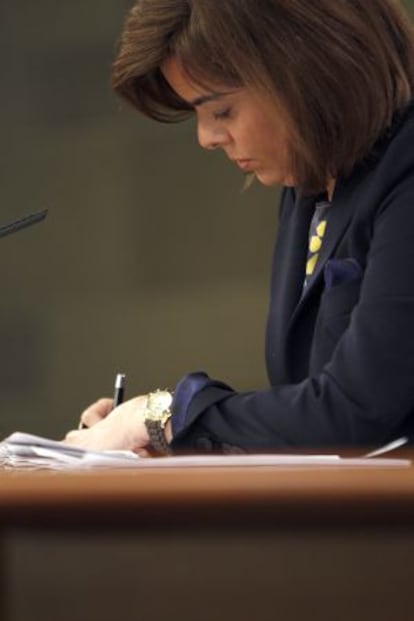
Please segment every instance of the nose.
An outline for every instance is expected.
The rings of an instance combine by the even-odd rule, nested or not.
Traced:
[[[213,150],[218,148],[223,147],[228,143],[230,139],[228,133],[222,128],[212,127],[210,124],[198,122],[197,127],[197,131],[198,141],[201,147],[208,150]]]

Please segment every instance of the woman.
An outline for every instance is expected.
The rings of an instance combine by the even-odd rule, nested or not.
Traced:
[[[163,122],[196,115],[200,146],[209,149],[222,148],[233,163],[265,185],[283,185],[279,225],[273,264],[271,297],[266,338],[266,358],[270,387],[259,392],[239,393],[199,371],[182,378],[171,395],[164,391],[136,398],[110,411],[112,400],[101,400],[83,412],[82,421],[89,429],[70,432],[65,441],[92,449],[129,448],[145,455],[150,448],[162,453],[182,450],[259,451],[295,447],[377,445],[414,430],[414,90],[414,30],[400,3],[394,0],[319,0],[313,3],[306,0],[137,0],[127,19],[118,56],[113,67],[114,89],[141,112]]]

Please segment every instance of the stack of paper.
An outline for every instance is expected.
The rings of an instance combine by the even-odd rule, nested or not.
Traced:
[[[56,470],[95,467],[115,467],[130,466],[135,467],[140,459],[135,453],[127,451],[116,451],[94,452],[88,451],[59,442],[38,436],[19,432],[15,432],[0,443],[0,467],[7,468],[30,469],[52,469]]]
[[[41,469],[64,470],[100,468],[170,468],[203,467],[239,467],[244,466],[259,467],[263,466],[298,467],[376,467],[398,468],[410,466],[412,461],[406,459],[381,458],[373,456],[366,456],[358,458],[343,458],[337,455],[262,454],[212,455],[197,455],[154,458],[141,458],[131,451],[115,451],[93,452],[74,447],[38,436],[16,432],[0,443],[0,467],[7,469]]]

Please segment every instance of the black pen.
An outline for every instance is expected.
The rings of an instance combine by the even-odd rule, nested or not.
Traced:
[[[124,396],[125,381],[126,375],[121,373],[116,374],[115,382],[114,397],[113,402],[114,400],[113,408],[117,407],[123,402]]]
[[[126,375],[121,373],[117,373],[115,380],[114,392],[113,405],[113,409],[122,403],[124,398],[125,383]],[[79,424],[78,429],[86,429],[89,427],[81,421]]]

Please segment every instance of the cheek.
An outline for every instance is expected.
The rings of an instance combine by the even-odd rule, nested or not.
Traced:
[[[280,184],[291,187],[295,185],[289,154],[288,146],[286,141],[280,141],[277,137],[273,140],[267,136],[265,140],[261,141],[261,150],[257,150],[258,168],[256,175],[258,180],[265,186],[271,186]]]
[[[285,144],[279,142],[276,137],[274,141],[268,140],[262,143],[262,148],[261,152],[263,159],[263,163],[266,163],[270,166],[277,170],[282,171],[280,170],[286,171],[289,167],[289,161],[288,150]]]
[[[288,141],[284,135],[273,133],[274,139],[268,137],[268,143],[267,141],[269,155],[273,156],[274,160],[278,162],[281,167],[285,168],[290,168],[290,163],[291,159],[289,154],[290,152]]]
[[[235,144],[240,148],[243,155],[244,155],[250,151],[254,145],[255,141],[255,137],[254,130],[244,126],[240,127],[232,127],[229,132]]]
[[[256,124],[250,128],[248,136],[245,136],[245,141],[249,140],[255,151],[257,152],[258,156],[262,155],[266,160],[271,160],[275,163],[277,162],[280,164],[287,160],[288,149],[287,148],[287,142],[281,131],[271,127],[267,124]]]

